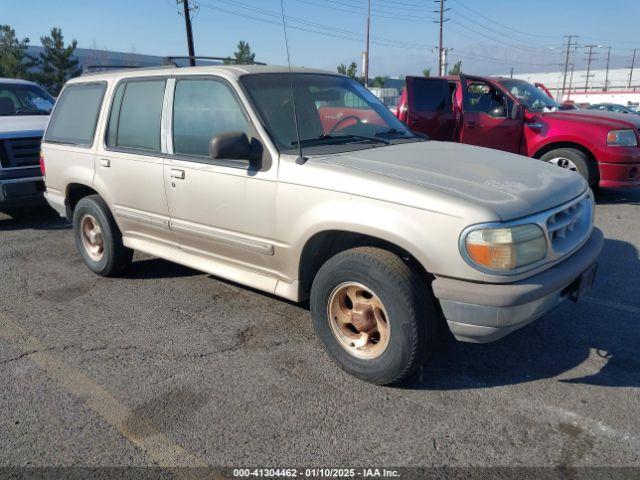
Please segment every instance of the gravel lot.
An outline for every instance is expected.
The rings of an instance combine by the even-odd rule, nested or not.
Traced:
[[[470,345],[443,338],[420,380],[403,388],[380,388],[353,379],[335,367],[316,340],[307,309],[164,261],[139,255],[125,279],[100,279],[85,267],[75,249],[68,224],[45,210],[27,220],[0,218],[0,466],[88,466],[207,465],[215,467],[272,466],[486,466],[507,465],[568,467],[585,465],[640,466],[640,286],[640,192],[617,191],[599,195],[596,222],[607,238],[595,288],[581,305],[566,303],[530,326],[492,345]]]

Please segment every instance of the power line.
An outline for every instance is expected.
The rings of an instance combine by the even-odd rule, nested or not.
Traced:
[[[495,18],[489,17],[467,6],[458,0],[451,0],[463,8],[489,21],[493,24],[497,25],[501,27],[519,34],[524,35],[531,37],[544,38],[556,38],[555,36],[534,34],[528,33],[511,27],[496,21]]]

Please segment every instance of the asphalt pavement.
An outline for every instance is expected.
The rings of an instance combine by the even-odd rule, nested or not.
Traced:
[[[22,221],[0,216],[0,467],[105,466],[293,467],[440,466],[552,466],[565,469],[581,466],[640,466],[640,202],[640,192],[618,191],[599,194],[595,224],[605,232],[606,243],[594,289],[578,306],[567,302],[529,326],[491,345],[461,344],[444,335],[420,378],[401,388],[377,387],[354,379],[335,366],[315,338],[308,309],[162,260],[137,254],[132,268],[123,278],[107,279],[93,275],[84,265],[75,249],[69,224],[47,210],[35,211]]]

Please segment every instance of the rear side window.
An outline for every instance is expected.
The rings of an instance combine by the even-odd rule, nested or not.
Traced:
[[[209,143],[212,137],[222,133],[236,131],[244,132],[251,136],[248,122],[235,96],[228,86],[221,81],[205,79],[188,80],[178,80],[175,90],[173,113],[173,137],[174,153],[179,154],[201,156],[208,156]]]
[[[90,146],[93,142],[97,122],[106,87],[106,83],[95,83],[91,84],[76,84],[67,86],[62,93],[54,109],[45,137],[45,141],[62,143],[81,146]]]
[[[127,148],[154,151],[160,151],[160,138],[162,109],[165,87],[165,79],[154,79],[152,80],[138,80],[121,83],[115,92],[108,125],[107,138],[107,146],[113,148]]]
[[[417,78],[413,80],[413,108],[417,111],[434,111],[443,110],[447,108],[451,108],[452,91],[452,87],[448,82],[438,79],[425,79]]]

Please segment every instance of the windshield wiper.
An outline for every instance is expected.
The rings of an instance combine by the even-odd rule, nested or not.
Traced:
[[[376,136],[384,136],[388,138],[391,136],[397,135],[391,139],[397,140],[406,139],[415,139],[428,140],[429,138],[425,135],[406,130],[399,130],[395,128],[388,129],[390,130],[383,131],[376,133]]]
[[[303,146],[307,145],[320,144],[326,141],[347,140],[345,141],[360,140],[369,141],[389,145],[391,142],[387,139],[374,136],[347,134],[324,134],[317,137],[300,140],[300,144]],[[293,141],[289,143],[293,146],[298,146],[298,141]]]

